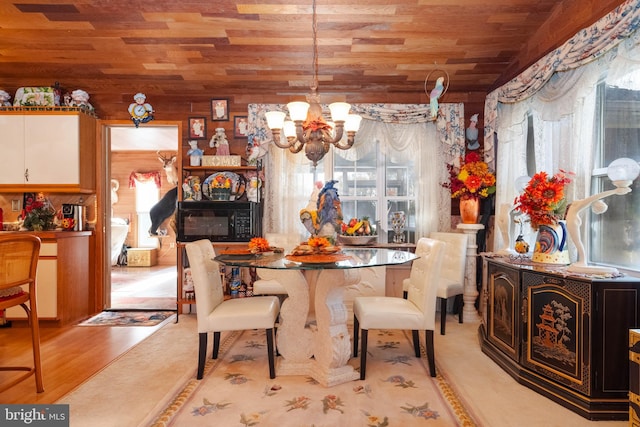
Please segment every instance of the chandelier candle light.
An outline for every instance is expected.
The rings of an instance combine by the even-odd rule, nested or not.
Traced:
[[[327,123],[323,117],[318,92],[318,52],[317,31],[316,0],[313,0],[313,59],[314,73],[311,93],[307,95],[307,102],[291,102],[287,104],[291,121],[285,121],[286,113],[279,111],[272,111],[265,114],[267,123],[273,134],[275,144],[281,148],[288,149],[293,153],[299,153],[304,147],[306,157],[313,162],[313,167],[317,166],[317,162],[323,158],[333,144],[338,149],[346,150],[352,147],[355,139],[355,135],[359,128],[361,119],[360,115],[350,114],[350,104],[343,102],[336,102],[329,105],[333,124]],[[283,128],[287,143],[282,143],[281,138],[281,132]],[[345,129],[347,133],[347,143],[341,143]]]

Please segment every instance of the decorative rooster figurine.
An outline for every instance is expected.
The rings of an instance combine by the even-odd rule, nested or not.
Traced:
[[[343,217],[342,216],[341,204],[337,190],[334,185],[337,181],[333,180],[326,183],[322,189],[318,192],[320,183],[316,183],[316,187],[306,208],[300,210],[300,217],[303,224],[308,231],[314,236],[335,237],[340,229]],[[313,202],[314,197],[316,201],[314,210]]]

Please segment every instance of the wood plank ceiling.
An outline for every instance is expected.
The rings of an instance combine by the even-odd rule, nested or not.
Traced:
[[[145,92],[156,110],[173,111],[179,118],[207,109],[211,98],[226,97],[237,110],[251,102],[285,102],[303,97],[309,90],[313,75],[312,22],[312,0],[151,0],[30,0],[26,2],[0,0],[0,87],[12,95],[18,87],[60,84],[67,90],[85,89],[100,118],[121,118],[136,91]],[[481,103],[486,93],[517,74],[538,58],[613,9],[620,0],[374,0],[317,0],[319,88],[323,103],[342,99],[351,102],[425,102],[424,79],[434,69],[443,69],[450,75],[449,96],[443,101],[464,102],[475,97]]]

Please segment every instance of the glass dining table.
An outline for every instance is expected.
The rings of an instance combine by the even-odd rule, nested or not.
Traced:
[[[293,256],[280,253],[251,255],[217,255],[214,260],[229,266],[256,268],[261,279],[276,280],[286,289],[288,296],[282,303],[276,341],[279,354],[276,369],[277,375],[303,375],[310,376],[323,385],[327,387],[358,379],[359,375],[348,362],[351,356],[351,339],[348,327],[348,311],[344,301],[343,292],[345,287],[358,284],[362,274],[367,269],[408,263],[417,258],[415,254],[406,251],[366,247],[342,248],[339,253],[322,255]],[[311,306],[315,311],[315,326],[308,319]]]

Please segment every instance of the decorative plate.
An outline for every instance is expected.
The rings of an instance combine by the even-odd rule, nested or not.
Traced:
[[[287,255],[285,258],[288,260],[302,263],[311,264],[325,264],[334,263],[340,261],[351,259],[351,257],[347,255],[341,254],[315,254],[311,255],[301,255],[297,256],[293,255]]]
[[[213,183],[219,176],[223,179],[229,178],[231,181],[231,193],[229,199],[231,201],[237,200],[245,193],[246,183],[244,177],[235,173],[234,172],[221,172],[215,173],[206,178],[202,186],[202,192],[205,197],[210,200],[219,200],[213,197]]]

